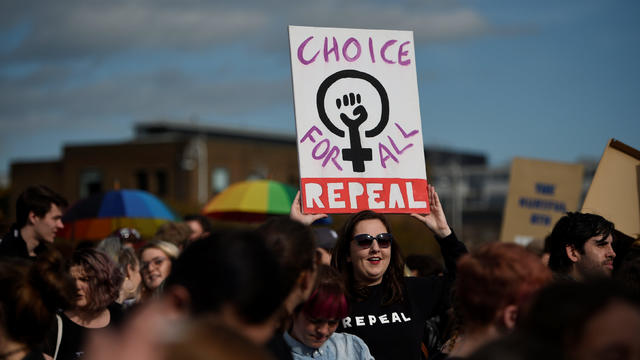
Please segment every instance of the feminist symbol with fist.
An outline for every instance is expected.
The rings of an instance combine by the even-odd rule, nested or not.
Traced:
[[[362,148],[360,133],[360,126],[369,119],[365,105],[361,104],[362,100],[360,94],[349,93],[336,100],[336,105],[340,111],[340,119],[347,128],[349,133],[350,147],[342,150],[342,156],[343,160],[352,162],[352,167],[354,172],[365,172],[365,161],[372,161],[372,148]],[[327,91],[332,84],[341,79],[350,78],[360,79],[369,82],[377,91],[380,97],[381,105],[381,115],[378,124],[374,128],[364,132],[365,137],[373,137],[379,135],[387,125],[389,117],[389,101],[386,91],[380,82],[372,76],[366,73],[354,70],[342,70],[331,75],[323,81],[318,90],[316,100],[318,113],[323,124],[334,134],[340,137],[345,137],[345,132],[337,127],[329,118],[327,115],[324,103]]]

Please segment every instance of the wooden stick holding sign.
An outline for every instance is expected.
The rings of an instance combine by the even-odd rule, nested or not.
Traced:
[[[331,213],[350,213],[368,209],[386,213],[429,213],[426,173],[412,32],[401,31],[324,28],[289,26],[289,33],[300,174],[303,212],[308,214]]]

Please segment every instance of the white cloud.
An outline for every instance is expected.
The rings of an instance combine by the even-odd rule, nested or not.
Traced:
[[[165,2],[152,0],[95,2],[81,1],[32,2],[25,0],[24,4],[6,8],[0,19],[5,20],[0,29],[6,30],[21,21],[30,23],[30,31],[22,43],[8,57],[14,61],[30,61],[108,56],[121,51],[152,49],[168,49],[201,50],[236,41],[263,47],[267,43],[279,51],[286,47],[286,24],[303,25],[415,30],[416,40],[452,39],[486,33],[491,27],[477,11],[448,2],[441,2],[434,6],[432,2],[386,4],[367,1],[342,2],[334,1],[281,1],[220,3],[215,1],[195,1]]]

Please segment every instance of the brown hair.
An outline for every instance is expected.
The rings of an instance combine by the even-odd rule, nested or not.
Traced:
[[[192,233],[192,231],[188,224],[181,222],[167,222],[159,227],[152,239],[154,241],[162,241],[171,243],[175,245],[180,248],[185,246],[189,238]]]
[[[16,224],[19,229],[23,227],[27,224],[29,212],[33,212],[38,217],[43,218],[51,209],[51,204],[54,204],[62,210],[67,207],[68,203],[63,197],[45,185],[33,185],[26,188],[19,196],[16,202]]]
[[[28,346],[32,349],[43,341],[52,322],[57,308],[67,308],[72,305],[75,286],[73,279],[68,274],[62,255],[50,246],[46,244],[47,250],[39,255],[35,263],[20,259],[4,260],[0,262],[0,326],[10,339]]]
[[[500,308],[510,304],[521,306],[529,303],[532,297],[538,290],[552,279],[551,271],[542,263],[539,257],[518,244],[510,243],[489,243],[481,246],[469,254],[465,254],[459,261],[457,265],[456,295],[456,306],[463,324],[472,326],[476,325],[483,326],[492,322]]]
[[[284,293],[288,294],[292,289],[300,274],[305,270],[313,270],[315,265],[315,241],[310,227],[287,217],[277,217],[269,220],[258,228],[257,232],[263,236],[266,245],[273,253],[282,270],[281,289]]]
[[[87,306],[83,309],[91,312],[95,312],[103,310],[117,299],[121,285],[124,279],[124,275],[120,269],[106,254],[91,248],[82,248],[74,252],[71,259],[70,266],[80,266],[83,270],[89,280],[89,300]]]
[[[350,254],[350,244],[353,238],[356,225],[360,222],[364,220],[376,219],[381,221],[389,233],[391,233],[391,228],[385,216],[370,210],[366,210],[357,213],[351,216],[344,225],[341,233],[333,250],[332,255],[331,266],[337,269],[342,275],[346,285],[348,298],[358,301],[364,300],[368,295],[368,291],[367,287],[361,288],[356,287],[352,264],[346,261]],[[391,241],[391,256],[389,266],[384,274],[382,283],[384,288],[383,305],[387,305],[402,301],[404,294],[403,278],[404,266],[403,256],[399,246],[396,241]]]

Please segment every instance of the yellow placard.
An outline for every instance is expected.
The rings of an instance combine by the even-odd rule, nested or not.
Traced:
[[[535,238],[543,238],[550,233],[553,226],[567,211],[576,211],[580,197],[583,175],[583,165],[536,160],[532,159],[514,158],[511,167],[509,191],[504,211],[501,234],[501,242],[515,242],[525,246]]]
[[[605,149],[599,163],[591,185],[587,194],[581,211],[598,214],[615,224],[616,229],[629,236],[637,238],[640,232],[640,152],[624,143],[611,139]]]

